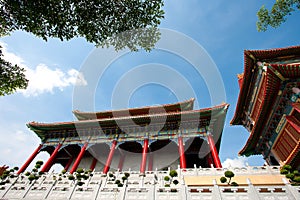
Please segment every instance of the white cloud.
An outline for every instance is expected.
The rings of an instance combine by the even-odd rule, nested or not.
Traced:
[[[57,68],[56,69],[52,69],[45,64],[41,64],[37,65],[35,69],[30,68],[26,65],[24,60],[19,56],[7,50],[7,45],[1,41],[0,44],[3,48],[2,49],[4,55],[4,59],[5,59],[13,64],[17,64],[22,67],[26,70],[25,74],[27,79],[29,80],[28,86],[26,90],[19,90],[23,95],[27,97],[32,96],[36,96],[48,92],[52,93],[56,87],[62,91],[66,87],[74,85],[87,85],[87,82],[84,77],[83,74],[74,69],[70,70],[66,73],[61,70]]]
[[[33,134],[27,134],[29,130],[23,130],[21,126],[16,125],[16,124],[5,121],[0,121],[1,128],[2,127],[0,135],[2,139],[3,138],[0,142],[1,149],[0,160],[0,166],[4,165],[4,164],[9,166],[12,167],[17,166],[21,166],[25,161],[32,153],[37,146],[39,142],[39,138],[38,138]]]
[[[4,55],[4,59],[12,63],[12,64],[16,64],[20,66],[25,67],[24,60],[19,56],[13,53],[8,51],[7,48],[7,44],[0,41],[0,46],[2,46],[2,52]]]
[[[22,142],[26,142],[27,136],[22,130],[18,130],[17,132],[16,130],[16,133],[14,137],[15,137],[15,140]]]
[[[233,167],[237,167],[241,168],[242,167],[246,167],[246,166],[248,159],[247,157],[238,157],[233,159],[227,158],[222,164],[222,166],[225,168]]]
[[[39,64],[35,69],[31,69],[27,68],[25,73],[27,78],[29,79],[29,83],[27,89],[25,90],[21,90],[19,91],[28,97],[29,96],[36,96],[43,93],[48,92],[53,93],[53,91],[56,87],[62,91],[66,87],[74,85],[87,85],[87,83],[82,74],[77,71],[78,70],[73,69],[69,70],[67,74],[60,70],[61,69],[56,69],[54,70],[43,64]]]

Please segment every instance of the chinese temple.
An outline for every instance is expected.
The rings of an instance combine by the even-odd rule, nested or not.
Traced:
[[[295,200],[300,198],[300,186],[292,186],[285,176],[280,174],[279,166],[254,167],[248,166],[222,168],[218,155],[226,113],[229,105],[225,103],[212,107],[193,111],[194,99],[173,104],[102,112],[90,112],[72,111],[78,120],[73,122],[47,123],[40,123],[32,122],[27,125],[41,139],[41,143],[17,173],[10,171],[7,177],[0,181],[0,199],[49,199],[62,200],[66,199],[75,200],[134,200],[138,199],[151,200],[161,199],[190,200],[206,199],[210,200],[233,199],[266,199]],[[40,171],[34,170],[30,172],[26,169],[41,150],[50,153],[50,158],[41,166]],[[225,175],[228,169],[236,175],[229,180],[236,182],[235,186],[222,182],[220,178]],[[60,174],[49,169],[57,162],[65,168]]]
[[[169,167],[176,169],[179,164],[181,169],[197,167],[211,167],[222,168],[218,153],[220,146],[224,122],[229,105],[225,103],[220,105],[209,108],[197,110],[193,110],[194,98],[186,101],[172,104],[120,110],[99,112],[82,112],[77,110],[72,111],[78,120],[70,122],[48,123],[43,123],[31,122],[26,125],[41,139],[41,143],[21,168],[19,169],[18,174],[23,173],[39,152],[44,151],[49,153],[50,157],[41,168],[41,172],[48,172],[55,163],[61,164],[65,170],[71,173],[75,172],[78,167],[98,171],[102,171],[105,175],[108,171],[125,170],[139,170],[141,174],[155,169],[163,170]]]
[[[218,155],[220,147],[225,118],[229,105],[225,103],[208,108],[194,110],[194,98],[186,101],[166,105],[97,112],[72,111],[78,120],[69,122],[47,123],[30,122],[26,125],[41,139],[41,143],[18,171],[10,170],[5,166],[6,177],[0,179],[0,199],[23,199],[38,200],[43,199],[68,200],[135,200],[139,199],[150,200],[167,199],[184,200],[261,199],[295,200],[300,199],[300,186],[292,184],[288,178],[280,173],[280,166],[250,166],[238,167],[228,166],[223,169]],[[299,74],[300,48],[296,47],[291,48],[261,51],[245,51],[245,71],[239,78],[241,90],[234,118],[230,123],[243,125],[250,131],[250,136],[246,145],[240,153],[244,155],[263,154],[270,164],[284,163],[296,165],[299,161],[299,82],[297,78]],[[42,151],[50,153],[49,159],[34,168],[31,173],[27,168],[37,155]],[[55,164],[60,164],[65,168],[60,173],[50,169]],[[232,175],[228,181],[224,176],[229,171]]]
[[[248,156],[261,154],[269,165],[281,165],[288,164],[296,168],[300,169],[300,88],[300,46],[293,46],[293,47],[265,50],[244,50],[244,70],[243,74],[238,75],[240,91],[234,116],[230,123],[233,125],[243,125],[250,133],[249,137],[245,145],[239,154]]]

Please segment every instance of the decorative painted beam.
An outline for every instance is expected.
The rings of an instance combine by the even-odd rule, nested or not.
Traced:
[[[107,174],[108,170],[109,171],[113,156],[116,148],[117,142],[116,140],[113,140],[112,145],[110,151],[110,152],[106,161],[106,163],[104,167],[103,172],[105,174]]]
[[[32,161],[37,155],[43,146],[43,144],[40,144],[32,154],[23,165],[18,171],[17,174],[19,174],[25,171],[28,166],[29,166]]]
[[[48,172],[52,166],[55,159],[58,153],[58,152],[62,145],[60,142],[56,147],[55,149],[48,160],[45,164],[41,170],[41,172]]]

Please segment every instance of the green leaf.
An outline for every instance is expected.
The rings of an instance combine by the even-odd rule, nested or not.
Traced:
[[[225,171],[225,174],[224,172],[225,177],[230,178],[234,177],[234,173],[233,172],[228,170],[229,171]]]
[[[125,37],[129,41],[124,41],[121,46],[119,42],[114,41],[116,35],[125,32],[141,29],[156,28],[164,17],[163,4],[163,0],[120,0],[116,1],[106,0],[47,0],[49,1],[37,0],[20,1],[10,0],[4,0],[0,2],[0,35],[6,35],[16,30],[23,30],[31,33],[45,40],[50,37],[58,38],[61,40],[68,40],[77,37],[84,37],[87,41],[100,46],[106,40],[118,50],[127,47],[131,50],[135,50],[140,47],[146,50],[152,49],[157,40],[155,37],[150,43],[144,43],[140,46],[139,40],[134,37]]]
[[[269,25],[270,27],[276,28],[286,21],[286,17],[296,10],[295,9],[299,10],[300,8],[300,0],[276,0],[274,4],[271,9],[272,10],[267,10],[264,5],[261,7],[257,14],[258,17],[257,26],[258,31],[266,31]]]

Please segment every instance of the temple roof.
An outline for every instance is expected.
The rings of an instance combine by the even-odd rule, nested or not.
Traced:
[[[151,115],[152,114],[161,113],[167,112],[167,113],[171,112],[175,112],[192,110],[194,105],[194,98],[189,99],[189,100],[181,102],[171,104],[167,104],[155,106],[149,106],[138,108],[124,109],[120,110],[116,110],[97,112],[83,112],[78,110],[74,110],[73,112],[77,119],[80,120],[100,119],[104,119],[118,117],[134,116],[143,115],[148,115],[150,110]]]
[[[261,108],[259,111],[257,122],[266,121],[266,115],[270,112],[273,105],[274,101],[277,97],[278,92],[281,85],[286,80],[300,78],[300,63],[296,61],[291,63],[290,60],[296,60],[300,58],[300,46],[293,46],[293,47],[265,50],[244,50],[244,73],[243,77],[239,96],[234,116],[230,123],[232,125],[243,125],[243,120],[245,117],[244,112],[246,107],[251,99],[248,95],[252,85],[254,82],[253,80],[255,75],[254,71],[257,70],[257,62],[261,62],[262,66],[266,68],[266,75],[263,83],[265,88],[263,92],[263,96],[264,96]],[[254,150],[262,130],[264,123],[255,123],[250,135],[245,146],[238,154],[245,155],[250,155],[254,153]]]
[[[184,121],[195,120],[199,122],[199,124],[207,121],[209,125],[211,118],[219,119],[221,117],[220,123],[223,127],[224,120],[229,106],[230,105],[226,103],[217,106],[196,110],[187,110],[170,112],[160,113],[143,114],[139,115],[131,116],[120,116],[111,118],[107,118],[84,120],[67,122],[49,123],[43,123],[31,122],[27,124],[28,128],[29,128],[33,131],[43,140],[47,138],[47,134],[51,134],[50,132],[56,131],[77,130],[76,128],[84,129],[111,127],[118,127],[118,123],[126,126],[126,124],[130,125],[133,121],[138,124],[143,124],[153,120],[158,123],[162,122],[171,121]]]

